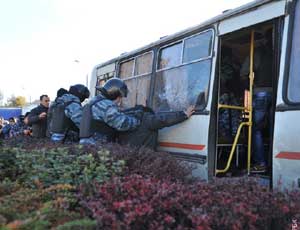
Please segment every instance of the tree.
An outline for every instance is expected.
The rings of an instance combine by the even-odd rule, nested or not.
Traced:
[[[1,90],[0,91],[0,104],[1,106],[3,101],[4,97],[4,96]]]
[[[15,97],[13,94],[10,98],[8,98],[7,102],[7,106],[16,107],[21,107],[25,105],[26,103],[26,98],[23,96],[19,96]]]
[[[24,107],[22,106],[26,105],[26,98],[23,96],[17,96],[16,99],[16,105],[19,107]]]

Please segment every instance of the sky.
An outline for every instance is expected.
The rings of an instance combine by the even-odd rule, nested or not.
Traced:
[[[95,65],[155,41],[164,36],[172,34],[198,24],[220,14],[225,10],[234,8],[252,1],[250,0],[151,0],[51,0],[0,0],[0,90],[6,99],[12,95],[19,96],[25,96],[28,102],[38,99],[41,94],[48,94],[53,100],[57,90],[62,87],[67,88],[71,85],[80,83],[86,85],[86,79]]]

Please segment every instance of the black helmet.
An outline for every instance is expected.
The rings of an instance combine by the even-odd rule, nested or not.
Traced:
[[[77,84],[72,86],[71,86],[69,90],[69,91],[72,95],[77,96],[80,100],[82,102],[91,95],[90,94],[90,93],[87,87],[81,84]]]
[[[112,100],[114,100],[118,97],[120,96],[123,97],[127,97],[128,91],[127,85],[124,82],[124,81],[118,78],[112,78],[105,83],[103,87],[97,86],[96,85],[96,89],[100,90],[106,97]]]

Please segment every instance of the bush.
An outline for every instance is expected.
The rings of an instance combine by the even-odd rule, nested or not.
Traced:
[[[96,230],[96,222],[95,220],[85,219],[80,219],[82,220],[77,220],[71,221],[57,227],[57,230]]]
[[[142,148],[139,149],[126,146],[122,146],[117,144],[107,144],[102,146],[109,151],[114,159],[119,160],[124,160],[126,163],[126,167],[124,170],[123,175],[137,174],[145,176],[150,176],[154,178],[161,179],[165,179],[167,178],[172,181],[191,182],[192,179],[196,179],[191,177],[192,171],[195,167],[193,166],[178,160],[169,154],[165,152],[156,152],[150,149]]]
[[[124,164],[124,162],[120,160],[112,160],[108,151],[102,150],[92,152],[87,152],[86,149],[81,146],[74,145],[69,147],[57,147],[37,149],[3,148],[0,151],[0,167],[4,169],[0,173],[0,180],[7,178],[30,187],[35,187],[40,186],[47,187],[52,185],[65,183],[73,185],[77,185],[81,183],[90,183],[94,180],[100,183],[121,172]]]
[[[291,229],[292,219],[300,220],[300,193],[295,191],[273,192],[251,180],[238,180],[222,178],[210,183],[189,180],[192,168],[178,161],[168,154],[154,152],[148,149],[134,149],[113,144],[107,144],[99,146],[86,146],[53,144],[48,141],[25,138],[4,141],[0,150],[0,229],[96,229],[174,229]]]
[[[23,188],[4,196],[0,197],[0,215],[3,220],[0,226],[13,226],[17,225],[19,229],[47,229],[51,227],[59,225],[63,223],[77,219],[82,217],[79,212],[76,211],[75,207],[77,205],[77,199],[75,196],[75,191],[73,186],[65,184],[60,185],[56,185],[45,189],[35,189]]]
[[[124,178],[117,177],[102,185],[95,186],[94,193],[90,196],[86,196],[84,188],[81,188],[81,205],[86,208],[86,215],[91,215],[95,218],[100,229],[211,229],[269,229],[273,222],[280,228],[289,226],[291,222],[291,218],[300,212],[300,196],[299,192],[291,196],[278,192],[272,193],[265,188],[260,186],[255,181],[245,181],[219,180],[211,184],[203,183],[199,183],[188,185],[181,183],[175,183],[165,180],[160,180],[153,178],[146,178],[136,175],[132,175]]]

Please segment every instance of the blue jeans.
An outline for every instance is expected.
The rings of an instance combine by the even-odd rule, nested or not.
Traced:
[[[272,94],[269,92],[259,92],[254,94],[253,99],[253,159],[256,164],[267,166],[267,162],[266,157],[264,151],[263,130],[264,129],[266,124],[266,120],[268,117],[272,99]]]

